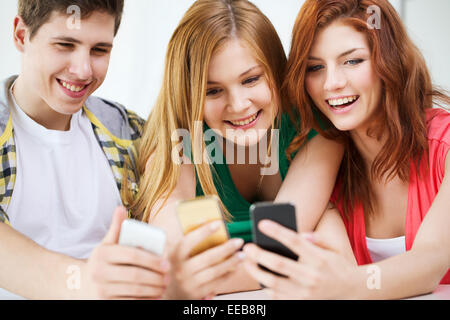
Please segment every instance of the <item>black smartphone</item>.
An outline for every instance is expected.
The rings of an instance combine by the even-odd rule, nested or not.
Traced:
[[[258,228],[258,223],[262,220],[271,220],[281,225],[294,231],[297,231],[296,212],[294,206],[288,203],[261,202],[253,204],[250,208],[250,215],[252,223],[252,228],[253,242],[265,250],[270,251],[294,260],[298,260],[298,255],[297,255],[281,243],[280,242],[269,237],[262,233]],[[284,276],[276,272],[268,269],[263,266],[258,265],[263,269],[279,276]]]

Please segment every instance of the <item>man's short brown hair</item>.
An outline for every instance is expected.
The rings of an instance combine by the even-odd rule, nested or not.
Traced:
[[[112,15],[115,19],[115,26],[114,35],[117,34],[121,21],[124,4],[124,0],[18,0],[18,14],[20,15],[31,32],[30,39],[35,35],[41,26],[48,22],[53,12],[66,13],[69,7],[74,5],[80,7],[81,19],[87,18],[91,14],[96,11],[104,12]]]

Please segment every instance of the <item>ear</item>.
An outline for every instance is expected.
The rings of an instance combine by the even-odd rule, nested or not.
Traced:
[[[20,16],[16,16],[14,20],[14,30],[13,34],[14,44],[18,50],[22,53],[24,52],[25,46],[25,41],[28,34],[28,28],[25,23],[22,17]]]

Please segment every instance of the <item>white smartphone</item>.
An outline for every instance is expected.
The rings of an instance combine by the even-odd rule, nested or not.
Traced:
[[[166,239],[166,235],[165,231],[157,227],[150,225],[146,223],[130,219],[126,219],[128,220],[123,221],[119,238],[119,245],[123,245],[135,247],[144,249],[158,256],[162,256],[163,255]]]

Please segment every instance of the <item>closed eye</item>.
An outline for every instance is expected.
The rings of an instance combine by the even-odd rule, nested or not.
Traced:
[[[243,85],[247,84],[251,84],[256,82],[261,78],[260,74],[259,76],[255,76],[247,79],[242,82]]]
[[[320,70],[324,68],[323,67],[322,65],[314,65],[312,66],[308,66],[307,68],[307,72],[315,72]]]
[[[350,65],[356,65],[363,62],[365,60],[361,59],[353,59],[345,61],[345,63],[343,64]]]
[[[75,46],[71,43],[57,43],[58,46],[65,48],[72,48]]]
[[[213,88],[212,89],[208,89],[206,93],[207,96],[212,96],[216,95],[221,92],[221,89]]]
[[[102,48],[94,48],[92,49],[95,53],[100,54],[108,54],[109,52],[109,50]]]

